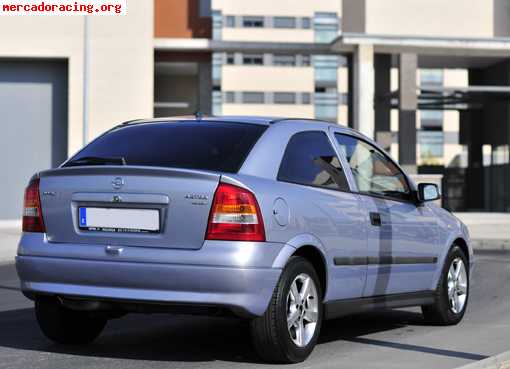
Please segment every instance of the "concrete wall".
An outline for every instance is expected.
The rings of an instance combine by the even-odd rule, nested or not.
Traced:
[[[121,121],[139,117],[152,117],[153,92],[153,1],[137,0],[130,0],[127,16],[90,16],[90,125],[89,138],[93,137]],[[0,24],[0,58],[20,58],[37,59],[42,58],[67,59],[69,71],[68,106],[69,153],[76,152],[82,144],[83,44],[84,17],[73,16],[53,17],[30,17],[2,17]]]
[[[294,67],[250,66],[235,66],[225,65],[222,71],[222,90],[227,91],[266,91],[289,92],[314,92],[314,71],[313,67]]]
[[[495,29],[494,17],[495,6],[494,1],[501,7],[505,0],[400,0],[344,0],[344,32],[359,32],[371,34],[427,36],[448,37],[493,37]],[[508,27],[509,13],[501,13],[497,23],[499,32],[505,31]]]

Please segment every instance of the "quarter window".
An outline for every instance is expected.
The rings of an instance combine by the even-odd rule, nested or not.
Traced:
[[[339,161],[325,133],[317,131],[308,131],[295,134],[289,141],[282,160],[279,171],[278,176],[279,181],[289,182],[299,184],[348,191],[349,189],[348,183]]]
[[[336,139],[348,162],[357,185],[360,192],[364,193],[380,195],[406,200],[410,198],[410,190],[405,176],[401,170],[379,150],[367,143],[351,136],[339,134],[335,134]]]

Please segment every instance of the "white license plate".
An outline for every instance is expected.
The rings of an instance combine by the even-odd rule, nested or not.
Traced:
[[[158,233],[160,230],[160,218],[159,210],[149,209],[135,209],[113,208],[80,207],[78,213],[79,218],[78,220],[80,229],[92,231],[115,232],[138,233]]]

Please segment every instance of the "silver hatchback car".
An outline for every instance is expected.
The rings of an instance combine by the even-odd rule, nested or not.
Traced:
[[[113,128],[89,144],[57,169],[43,171],[33,176],[25,192],[23,228],[16,264],[23,293],[34,301],[37,320],[46,337],[61,344],[91,343],[101,332],[109,319],[133,312],[158,312],[229,315],[249,319],[254,345],[260,356],[267,361],[289,363],[303,361],[314,349],[324,320],[367,309],[421,306],[426,319],[436,324],[457,324],[462,318],[467,306],[473,255],[466,227],[457,218],[434,203],[440,196],[436,184],[415,184],[390,157],[371,140],[348,128],[320,121],[250,117],[201,117],[131,121]]]

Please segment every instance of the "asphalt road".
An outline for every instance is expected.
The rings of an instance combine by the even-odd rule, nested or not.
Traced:
[[[230,368],[273,367],[259,362],[253,353],[245,322],[234,320],[164,315],[133,315],[109,322],[106,330],[94,344],[84,347],[60,347],[46,340],[37,327],[31,303],[19,293],[13,265],[0,266],[0,368],[75,368]],[[417,308],[365,314],[326,322],[318,345],[310,358],[305,363],[289,366],[303,368],[385,369],[398,368],[454,368],[510,349],[510,253],[484,252],[477,255],[478,263],[472,287],[470,304],[464,321],[456,327],[435,327],[424,324]]]

